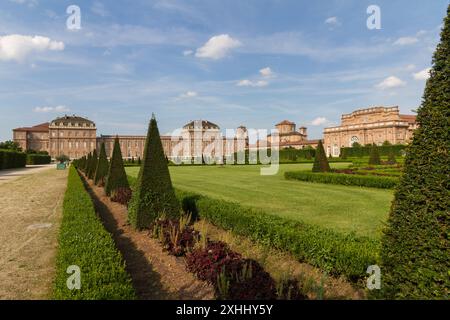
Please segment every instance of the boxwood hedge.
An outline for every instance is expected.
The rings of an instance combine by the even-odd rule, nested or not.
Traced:
[[[25,153],[9,150],[0,150],[0,169],[1,169],[21,168],[26,166],[26,161],[27,157]]]
[[[297,180],[309,182],[354,186],[370,187],[375,188],[390,189],[395,188],[398,183],[399,179],[395,177],[379,176],[360,175],[352,174],[330,173],[315,173],[307,171],[295,171],[291,172],[285,172],[285,178],[289,180]]]
[[[47,155],[39,154],[28,154],[27,157],[27,165],[31,165],[50,164],[51,162],[51,156]]]
[[[219,227],[250,239],[260,244],[279,249],[290,253],[300,261],[306,262],[334,275],[343,275],[353,282],[357,282],[367,276],[366,271],[368,266],[374,264],[378,261],[379,241],[368,237],[358,236],[352,233],[347,234],[339,233],[335,231],[270,214],[258,209],[244,206],[237,203],[214,199],[201,195],[176,189],[176,194],[182,205],[183,211],[192,213],[192,217],[199,217],[206,220]],[[136,177],[129,177],[130,185],[134,187]]]
[[[68,184],[63,206],[63,215],[59,237],[59,247],[57,257],[57,269],[53,295],[54,299],[63,300],[123,300],[135,298],[135,292],[132,286],[130,277],[125,270],[125,264],[121,255],[116,248],[112,237],[104,228],[95,211],[91,198],[85,189],[76,169],[72,166],[69,171]],[[67,279],[71,275],[66,273],[67,267],[77,265],[81,270],[81,290],[69,290],[66,284]]]

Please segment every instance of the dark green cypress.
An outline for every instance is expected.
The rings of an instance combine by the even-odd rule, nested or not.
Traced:
[[[101,147],[100,154],[97,167],[95,173],[94,181],[96,185],[104,186],[106,177],[108,173],[109,168],[109,164],[106,153],[105,144],[106,143],[102,142]]]
[[[144,152],[144,156],[130,205],[129,210],[129,221],[135,228],[139,229],[148,228],[154,220],[163,215],[169,218],[174,218],[179,217],[181,208],[174,191],[172,184],[168,167],[155,117],[153,116],[150,122]]]
[[[105,191],[106,195],[110,196],[116,191],[121,188],[129,189],[129,184],[125,170],[121,151],[120,146],[119,138],[116,136],[108,174],[105,187]]]
[[[388,155],[388,163],[391,164],[395,164],[397,163],[394,151],[390,151]]]
[[[94,179],[96,167],[97,167],[98,160],[98,156],[96,150],[94,150],[92,154],[91,161],[87,174],[89,179]]]
[[[407,150],[404,172],[396,190],[390,213],[382,239],[381,260],[382,286],[382,297],[392,299],[449,299],[450,287],[450,228],[450,182],[449,175],[450,161],[449,157],[450,141],[450,8],[449,5],[441,34],[441,38],[433,57],[431,73],[426,85],[422,103],[418,111],[417,119],[418,127]]]
[[[83,171],[85,175],[88,175],[88,173],[91,163],[92,155],[90,152],[87,157],[86,163],[84,167]]]
[[[378,148],[376,144],[374,143],[373,143],[370,150],[369,162],[367,163],[370,165],[379,165],[381,164],[381,160]]]
[[[331,171],[327,157],[321,140],[320,139],[317,148],[315,152],[315,157],[312,171],[315,172],[327,172]]]

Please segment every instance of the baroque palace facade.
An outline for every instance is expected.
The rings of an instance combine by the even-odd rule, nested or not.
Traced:
[[[307,128],[302,126],[297,131],[295,123],[285,120],[275,125],[278,132],[279,141],[272,141],[275,136],[268,135],[265,141],[258,141],[256,145],[249,145],[249,134],[243,125],[236,129],[234,138],[226,138],[222,136],[219,126],[206,120],[198,120],[190,122],[183,127],[180,135],[170,136],[160,136],[167,157],[172,160],[176,158],[186,159],[201,156],[206,151],[212,158],[219,154],[226,157],[240,150],[266,148],[271,146],[282,149],[289,148],[302,149],[308,147],[316,148],[319,140],[308,140]],[[327,156],[339,157],[341,147],[348,147],[357,142],[362,145],[375,143],[379,145],[386,141],[395,144],[407,144],[411,139],[414,131],[417,127],[415,115],[400,115],[398,107],[374,107],[355,111],[341,116],[341,126],[324,128],[324,146]],[[107,155],[111,156],[115,135],[103,135],[97,136],[97,129],[94,122],[82,117],[65,115],[50,122],[41,124],[31,127],[25,127],[13,129],[13,140],[19,144],[24,150],[47,151],[53,158],[63,154],[73,159],[79,158],[96,149],[100,148],[101,142],[105,143]],[[142,157],[144,151],[146,136],[119,135],[119,138],[123,157],[128,159]]]
[[[342,115],[341,120],[341,126],[324,128],[324,148],[328,156],[339,157],[341,147],[350,147],[356,142],[362,145],[370,144],[374,143],[380,146],[385,140],[393,144],[407,144],[412,138],[414,131],[417,127],[415,115],[406,115],[400,114],[398,106],[391,107],[375,107],[357,110],[349,114]]]
[[[65,115],[50,122],[41,124],[31,127],[25,127],[13,129],[13,140],[19,144],[23,150],[46,151],[54,158],[63,154],[68,156],[72,159],[77,159],[96,149],[99,150],[102,142],[104,141],[107,155],[111,157],[116,135],[103,135],[97,136],[97,129],[94,122],[82,117]],[[209,148],[209,154],[213,157],[219,154],[229,156],[238,150],[248,149],[248,140],[246,127],[240,126],[236,131],[235,139],[227,139],[221,135],[219,126],[211,122],[203,120],[190,121],[183,127],[179,136],[160,136],[165,154],[169,159],[173,159],[175,155],[180,158],[190,158],[200,155]],[[119,135],[122,155],[127,159],[143,157],[146,136]]]

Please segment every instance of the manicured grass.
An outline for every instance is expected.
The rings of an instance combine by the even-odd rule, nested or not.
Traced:
[[[393,190],[380,190],[368,188],[310,183],[298,181],[289,181],[284,179],[284,172],[288,171],[307,170],[311,168],[312,164],[285,164],[280,166],[279,174],[272,176],[260,176],[260,166],[202,166],[170,167],[172,181],[177,189],[199,193],[214,198],[238,202],[243,205],[250,206],[262,209],[266,212],[332,229],[344,233],[353,232],[360,235],[378,238],[381,233],[382,224],[387,218],[393,194]],[[126,168],[128,175],[137,176],[139,167]],[[336,163],[330,165],[335,168],[347,168],[350,163]]]

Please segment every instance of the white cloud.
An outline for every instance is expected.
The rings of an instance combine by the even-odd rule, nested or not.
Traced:
[[[45,107],[37,107],[32,111],[39,113],[55,113],[64,112],[68,112],[71,110],[67,107],[62,105],[54,107],[43,106]]]
[[[319,126],[324,125],[329,123],[329,120],[324,117],[318,117],[314,119],[311,123],[311,125],[315,126]]]
[[[98,2],[100,1],[95,1],[92,6],[91,9],[92,12],[102,17],[105,17],[110,15],[109,11],[107,10],[103,4],[104,3]]]
[[[259,71],[262,76],[265,77],[269,77],[273,75],[273,72],[270,67],[265,67],[267,68],[264,68]]]
[[[331,17],[330,17],[325,20],[324,23],[332,27],[336,27],[341,25],[341,24],[337,17],[335,16]]]
[[[38,1],[36,0],[10,0],[10,2],[13,2],[19,4],[24,4],[28,6],[29,7],[33,7],[37,5],[38,3]]]
[[[414,37],[401,37],[399,38],[392,44],[402,46],[414,44],[418,42],[419,40],[418,38]]]
[[[180,95],[180,98],[193,98],[198,96],[198,93],[194,91],[188,91]]]
[[[406,84],[405,82],[398,78],[394,76],[390,76],[386,78],[383,81],[376,85],[376,87],[383,90],[388,89],[405,86]]]
[[[268,85],[268,82],[263,80],[255,81],[253,81],[246,79],[242,80],[240,80],[237,84],[237,86],[246,87],[264,87]]]
[[[220,35],[214,36],[207,41],[202,47],[198,48],[195,55],[200,58],[207,58],[211,59],[216,60],[223,58],[229,53],[229,51],[242,45],[240,41],[232,38],[227,34]]]
[[[413,73],[413,78],[416,80],[427,80],[430,76],[430,74],[431,68],[427,68],[415,73]]]
[[[0,36],[0,60],[7,61],[15,60],[19,62],[24,60],[30,55],[37,52],[52,51],[59,51],[64,50],[64,42],[54,41],[49,38],[41,36],[28,36],[24,35],[12,34],[13,35]]]
[[[193,50],[186,50],[184,51],[183,52],[184,57],[185,56],[189,56],[193,54]]]

